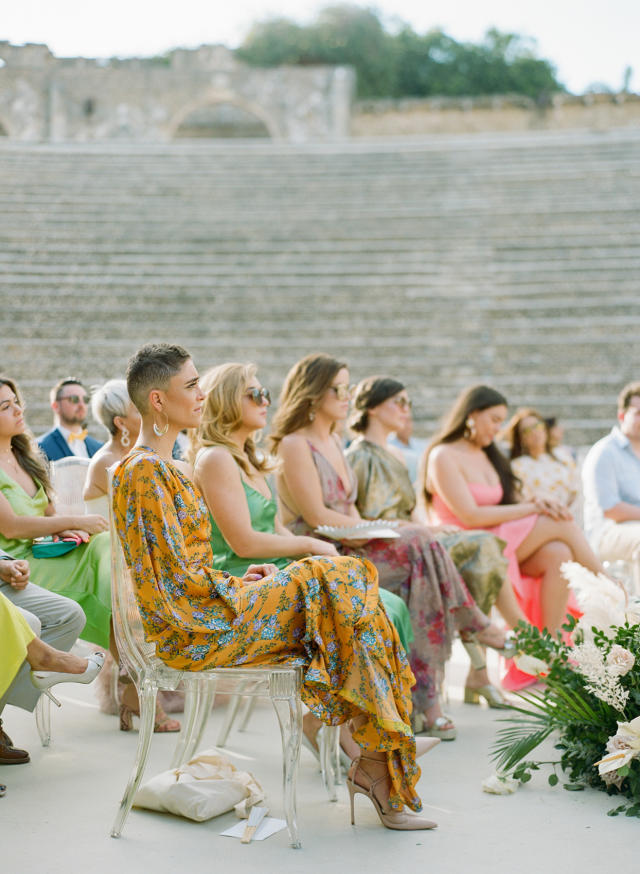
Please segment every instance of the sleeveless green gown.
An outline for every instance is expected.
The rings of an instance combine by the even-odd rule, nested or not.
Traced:
[[[210,513],[212,533],[211,541],[215,568],[228,572],[234,576],[242,576],[250,564],[274,563],[281,571],[296,559],[290,557],[272,558],[259,557],[243,558],[236,554],[225,540]],[[269,499],[243,481],[243,485],[251,519],[252,529],[264,533],[275,534],[275,521],[277,510],[275,499]],[[388,616],[395,626],[403,646],[408,651],[413,635],[408,607],[401,598],[380,587],[379,594]]]
[[[27,559],[30,567],[30,581],[49,590],[65,596],[78,603],[85,613],[87,621],[80,638],[108,649],[111,612],[111,569],[109,532],[104,532],[92,536],[88,542],[59,557],[51,558],[37,558],[32,554],[32,539],[9,539],[0,534],[0,547],[15,559]],[[44,516],[48,501],[47,496],[41,484],[33,497],[0,468],[0,491],[9,502],[15,514],[22,516]]]

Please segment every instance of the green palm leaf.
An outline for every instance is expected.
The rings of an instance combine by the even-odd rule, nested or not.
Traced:
[[[523,719],[515,717],[509,720],[510,726],[498,730],[496,740],[493,745],[491,757],[496,763],[499,770],[506,771],[512,770],[519,762],[525,758],[551,734],[554,726],[548,724],[544,718],[529,713],[528,718]]]

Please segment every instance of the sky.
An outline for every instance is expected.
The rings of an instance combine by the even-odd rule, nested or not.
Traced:
[[[177,3],[163,3],[156,0],[110,0],[98,3],[93,0],[15,0],[4,5],[0,22],[0,39],[16,44],[45,43],[58,56],[110,57],[150,56],[178,47],[195,47],[204,43],[222,43],[232,48],[241,43],[252,23],[278,14],[303,23],[312,20],[317,10],[337,0],[200,0],[181,0]],[[555,63],[559,79],[572,93],[582,93],[597,82],[617,91],[622,85],[625,67],[634,68],[630,90],[640,91],[640,0],[466,0],[382,0],[358,5],[374,6],[390,24],[396,18],[408,22],[419,33],[438,27],[457,40],[479,41],[490,26],[536,38],[539,55]]]

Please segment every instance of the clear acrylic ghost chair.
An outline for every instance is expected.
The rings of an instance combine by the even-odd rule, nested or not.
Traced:
[[[316,739],[321,776],[330,801],[337,801],[336,785],[342,783],[341,761],[339,739],[339,726],[328,726],[322,725],[317,734]],[[255,706],[256,698],[238,693],[232,696],[228,704],[224,720],[218,733],[217,746],[222,748],[226,745],[229,734],[240,711],[240,717],[238,731],[243,733],[247,727]]]
[[[85,515],[85,509],[82,495],[88,467],[90,462],[88,458],[72,456],[51,462],[51,478],[57,512],[69,515]],[[36,725],[42,746],[47,748],[51,741],[51,701],[46,695],[40,695],[35,710]]]
[[[155,644],[148,643],[145,639],[131,577],[126,564],[112,516],[111,520],[112,594],[114,632],[121,659],[136,686],[140,700],[140,722],[138,743],[135,761],[111,831],[112,838],[120,836],[144,772],[153,735],[156,697],[158,689],[175,690],[181,681],[185,690],[184,716],[171,767],[177,767],[191,758],[200,743],[216,692],[221,690],[227,693],[270,698],[279,722],[282,737],[284,810],[292,848],[300,847],[296,813],[296,786],[301,736],[301,672],[299,668],[283,666],[265,666],[258,668],[221,668],[191,672],[171,669],[155,656]]]

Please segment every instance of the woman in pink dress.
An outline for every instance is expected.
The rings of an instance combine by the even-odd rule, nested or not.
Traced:
[[[452,524],[464,528],[484,528],[506,542],[504,553],[509,563],[509,573],[522,611],[529,621],[554,632],[560,629],[566,615],[568,600],[568,585],[560,570],[563,561],[574,560],[596,573],[604,573],[604,569],[566,509],[548,500],[519,501],[518,482],[507,459],[493,442],[507,415],[507,401],[499,392],[486,386],[475,386],[462,393],[447,416],[444,424],[425,452],[422,468],[422,496],[433,518],[442,524]],[[520,610],[513,610],[513,616],[505,617],[511,626],[523,618]]]

